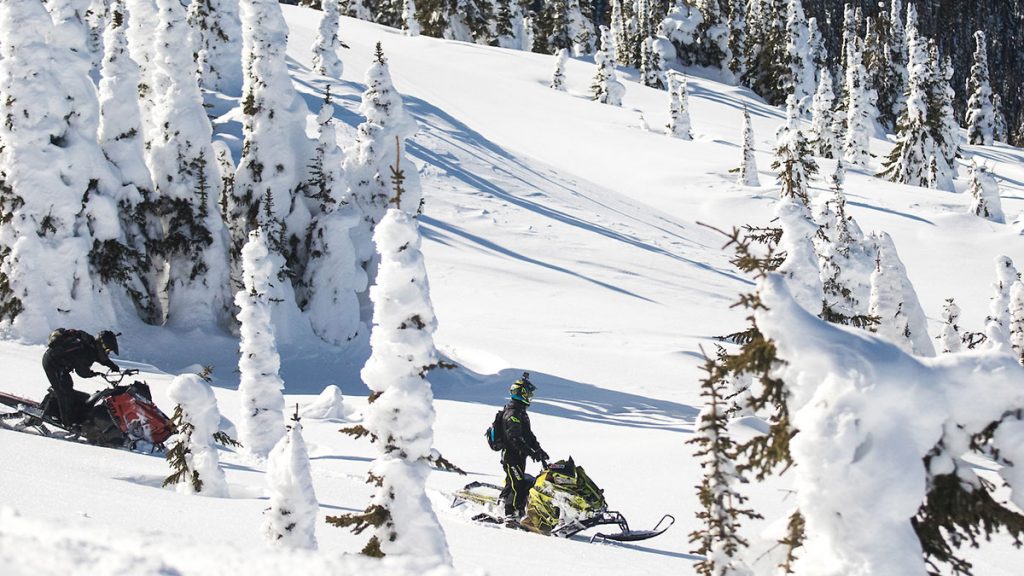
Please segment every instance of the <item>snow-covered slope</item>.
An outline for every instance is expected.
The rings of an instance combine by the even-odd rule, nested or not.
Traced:
[[[621,109],[589,101],[593,61],[569,60],[567,94],[548,89],[553,57],[419,37],[348,18],[342,21],[344,76],[339,83],[309,72],[319,13],[286,5],[294,82],[313,112],[329,82],[342,126],[338,141],[347,144],[360,120],[356,110],[375,42],[381,42],[397,89],[422,127],[407,149],[420,171],[425,200],[421,226],[441,351],[461,367],[431,374],[437,400],[436,447],[471,476],[434,472],[428,486],[458,571],[498,574],[558,573],[603,575],[693,573],[688,533],[695,528],[700,469],[687,446],[697,409],[700,348],[711,349],[711,337],[742,328],[742,312],[728,308],[749,282],[730,267],[723,237],[701,223],[723,228],[769,221],[776,196],[768,166],[781,111],[765,105],[748,91],[697,77],[689,80],[693,142],[666,137],[669,95],[628,81]],[[258,528],[266,505],[262,468],[229,451],[222,455],[232,498],[190,497],[159,487],[168,470],[161,458],[66,443],[0,430],[0,562],[17,574],[64,573],[281,573],[292,570],[373,573],[375,564],[342,556],[358,552],[366,538],[319,522],[317,555],[266,553]],[[583,539],[555,540],[473,524],[464,508],[448,508],[452,491],[473,479],[500,483],[499,464],[481,436],[514,379],[525,369],[539,387],[532,409],[534,430],[552,457],[574,456],[636,528],[646,528],[667,512],[679,519],[674,529],[657,539],[634,545],[591,545]],[[846,180],[851,211],[864,229],[891,233],[936,336],[942,301],[956,297],[966,330],[982,330],[997,255],[1024,262],[1021,224],[997,225],[967,214],[967,196],[896,185],[853,170]],[[196,365],[213,365],[219,408],[230,419],[238,413],[236,339],[137,327],[122,348],[126,366],[142,368],[160,406],[171,408],[165,392],[173,375]],[[322,517],[363,509],[370,494],[364,475],[375,453],[368,444],[338,433],[339,422],[303,420]],[[327,385],[340,384],[348,402],[364,409],[366,391],[357,374],[368,354],[365,341],[342,353],[314,341],[281,348],[288,403],[307,404]],[[42,348],[2,342],[0,356],[6,375],[0,389],[39,398],[47,385],[39,363]],[[1003,187],[1003,207],[1010,220],[1024,209],[1024,151],[998,146],[964,151],[991,164]],[[743,105],[752,111],[762,188],[740,188],[729,171],[739,165]],[[980,575],[1013,574],[1017,553],[1001,541],[975,557]],[[783,483],[752,487],[769,518],[789,508]],[[222,106],[217,132],[239,154],[241,130],[238,113]],[[380,573],[419,573],[414,563],[380,565]],[[891,145],[875,140],[872,151],[881,157]]]

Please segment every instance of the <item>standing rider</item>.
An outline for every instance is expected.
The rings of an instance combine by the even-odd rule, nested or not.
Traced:
[[[502,413],[503,436],[505,448],[502,453],[502,463],[505,474],[505,483],[501,495],[504,502],[505,524],[511,527],[517,527],[524,513],[531,484],[524,474],[527,456],[538,462],[546,462],[549,458],[548,454],[542,449],[532,431],[527,410],[536,388],[529,380],[529,373],[524,372],[522,377],[513,383],[510,388],[510,399]]]
[[[92,363],[99,363],[115,372],[119,372],[121,368],[109,358],[109,353],[118,354],[117,335],[108,330],[101,331],[95,337],[83,331],[75,329],[57,329],[50,336],[47,348],[42,357],[42,365],[51,387],[51,398],[56,401],[58,415],[63,426],[69,430],[80,423],[81,418],[79,413],[83,407],[75,399],[75,393],[70,372],[75,371],[80,377],[87,378],[101,375],[91,370]]]

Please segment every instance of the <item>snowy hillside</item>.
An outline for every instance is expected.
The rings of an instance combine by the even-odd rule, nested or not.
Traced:
[[[445,532],[456,573],[505,575],[555,572],[575,575],[692,574],[697,560],[687,536],[698,527],[695,489],[703,474],[689,441],[699,411],[702,350],[712,353],[715,337],[743,329],[746,312],[730,307],[753,283],[731,265],[725,237],[701,223],[724,229],[773,220],[778,193],[770,167],[782,112],[748,91],[705,78],[701,70],[688,70],[692,142],[668,137],[669,93],[638,85],[635,71],[619,70],[626,88],[622,108],[590,101],[594,58],[568,60],[566,93],[549,89],[555,57],[422,37],[343,17],[341,24],[343,75],[340,82],[316,75],[310,69],[320,12],[283,5],[289,28],[288,58],[294,84],[308,108],[310,136],[327,85],[335,101],[339,143],[350,143],[362,118],[357,111],[376,42],[381,42],[397,90],[420,127],[406,149],[420,176],[425,205],[419,220],[441,355],[458,367],[430,372],[436,406],[435,447],[469,475],[433,471],[427,491]],[[369,442],[338,433],[343,420],[302,420],[319,507],[316,552],[271,552],[259,530],[267,503],[265,466],[227,448],[221,452],[230,498],[195,497],[159,487],[170,470],[159,456],[87,446],[0,429],[0,564],[5,574],[279,574],[287,572],[354,574],[434,574],[412,559],[388,559],[382,564],[356,556],[367,538],[324,523],[324,517],[364,510],[371,494],[365,475],[376,454]],[[943,301],[954,297],[962,310],[961,329],[983,333],[999,255],[1024,265],[1024,174],[1024,151],[1003,145],[964,148],[964,154],[988,165],[999,180],[1007,225],[970,215],[965,166],[955,193],[894,184],[872,176],[893,144],[873,139],[871,170],[850,169],[846,177],[847,208],[864,230],[890,233],[927,317],[931,339],[940,335]],[[466,507],[449,508],[453,492],[472,480],[501,483],[501,467],[481,436],[515,379],[527,370],[538,388],[530,411],[536,436],[555,459],[572,456],[604,490],[611,508],[621,511],[634,528],[650,528],[667,512],[678,521],[666,534],[638,544],[589,543],[582,535],[565,541],[473,523]],[[175,375],[213,365],[213,386],[222,415],[237,422],[239,409],[238,340],[225,334],[138,325],[124,327],[119,364],[141,369],[158,405],[170,413],[169,385]],[[338,384],[359,416],[366,408],[368,390],[358,375],[371,350],[366,335],[343,351],[310,337],[280,346],[287,406],[308,406],[327,385]],[[44,347],[3,340],[0,355],[6,376],[0,390],[39,399],[48,385],[38,362]],[[748,487],[765,520],[744,526],[756,558],[773,544],[758,535],[792,508],[786,477]],[[1004,537],[967,554],[980,576],[1018,575],[1022,554]],[[239,101],[219,99],[213,133],[239,158],[243,144]],[[761,188],[735,184],[741,158],[743,107],[751,112]],[[812,195],[822,194],[836,162],[820,159],[820,175],[811,181]],[[973,469],[995,481],[996,464],[978,460]],[[96,382],[76,380],[76,388],[89,389]]]

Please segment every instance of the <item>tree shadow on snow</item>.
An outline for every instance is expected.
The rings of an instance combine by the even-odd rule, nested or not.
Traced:
[[[559,189],[574,196],[582,196],[587,200],[619,214],[628,220],[636,220],[635,216],[626,214],[594,197],[585,196],[559,179],[554,171],[543,172],[524,163],[520,159],[435,105],[416,97],[401,95],[407,111],[416,117],[421,126],[420,132],[406,144],[407,153],[427,165],[433,166],[474,189],[541,216],[600,235],[613,240],[737,281],[745,280],[726,269],[720,269],[707,263],[691,259],[638,238],[512,193],[485,176],[478,175],[463,167],[460,157],[450,153],[439,152],[416,141],[435,138],[469,158],[475,159],[501,177],[520,182],[523,189],[536,191],[533,196],[543,196],[543,189]],[[327,85],[344,88],[341,94],[332,89],[332,98],[335,102],[334,118],[355,129],[364,119],[357,111],[361,99],[359,94],[367,88],[364,84],[323,77],[312,81],[296,79],[297,83],[308,89],[299,93],[312,113],[319,110],[323,100],[322,95]],[[666,217],[655,216],[659,221],[642,221],[645,225],[680,243],[704,249],[708,247],[690,237],[682,235],[683,225]],[[763,104],[763,115],[779,115],[779,111]],[[620,289],[604,284],[604,286],[624,292]]]
[[[423,124],[422,137],[440,140],[447,146],[479,161],[482,166],[487,166],[501,178],[522,183],[523,189],[537,191],[529,196],[544,196],[544,188],[555,188],[619,214],[626,220],[637,220],[636,215],[626,214],[596,197],[589,197],[558,179],[554,173],[543,173],[527,165],[510,153],[439,108],[418,98],[403,97],[407,107]],[[707,263],[691,259],[634,236],[582,218],[509,191],[494,179],[476,174],[464,167],[458,155],[438,151],[415,141],[407,143],[407,153],[427,164],[439,168],[447,175],[460,181],[473,189],[543,217],[661,256],[734,280],[744,280],[730,271],[721,269]],[[645,225],[679,243],[704,249],[708,247],[681,233],[685,228],[682,224],[659,216],[654,216],[658,221],[641,221]],[[445,224],[446,229],[481,244],[479,236],[470,238],[450,224]],[[440,228],[441,223],[433,219],[432,224]],[[494,250],[494,244],[484,246]],[[526,176],[537,181],[528,181]]]
[[[692,406],[599,387],[562,378],[554,375],[531,371],[531,380],[539,388],[529,410],[534,413],[587,422],[632,428],[651,429],[687,433],[691,433],[699,410]],[[498,408],[508,400],[508,386],[522,375],[523,369],[509,368],[492,375],[479,375],[461,366],[449,371],[435,370],[429,376],[435,397],[444,400],[485,404]]]
[[[860,202],[850,201],[848,204],[862,208],[902,217],[911,220],[926,224],[932,226],[936,225],[931,221],[915,215],[887,208],[884,208]]]

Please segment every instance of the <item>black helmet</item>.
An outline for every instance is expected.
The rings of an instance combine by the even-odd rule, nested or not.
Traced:
[[[104,351],[108,354],[112,353],[117,354],[119,353],[118,344],[116,336],[119,335],[107,330],[103,330],[97,334],[96,339]]]
[[[510,387],[510,394],[511,398],[519,401],[527,405],[529,405],[536,387],[529,381],[529,372],[524,372],[521,378],[514,382]]]

